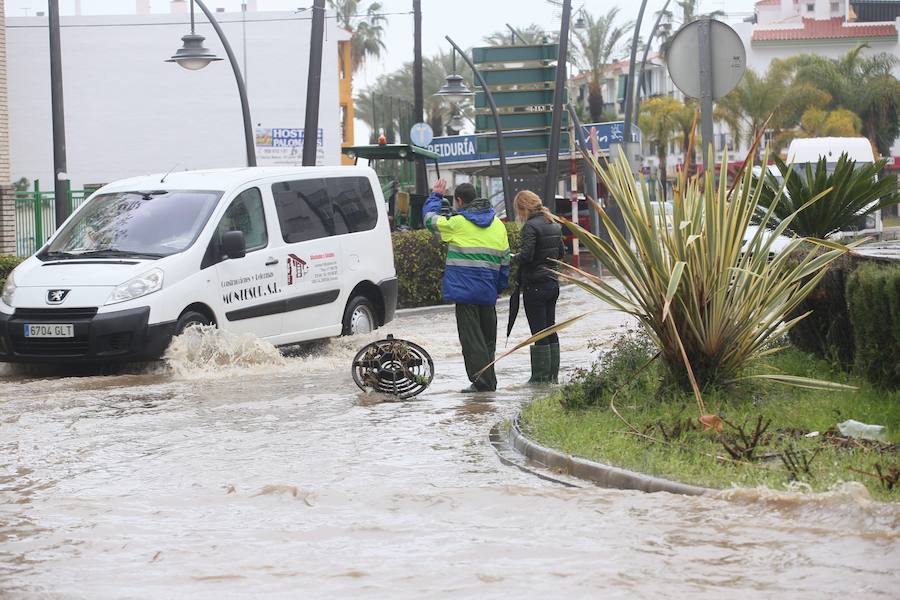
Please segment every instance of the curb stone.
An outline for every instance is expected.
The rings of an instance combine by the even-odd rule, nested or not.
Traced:
[[[549,470],[559,471],[584,480],[590,481],[602,487],[629,490],[637,490],[647,492],[666,492],[694,496],[714,493],[718,490],[671,481],[584,459],[556,451],[541,445],[527,437],[521,430],[519,412],[512,421],[500,427],[501,433],[505,430],[507,441],[512,448],[530,460]]]

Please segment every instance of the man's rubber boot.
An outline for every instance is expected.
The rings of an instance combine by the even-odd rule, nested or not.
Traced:
[[[549,378],[551,383],[558,383],[558,377],[560,365],[560,345],[556,343],[549,345],[550,351],[550,357]]]
[[[550,383],[550,347],[547,345],[535,345],[530,346],[531,360],[531,368],[532,374],[527,383],[531,384],[546,383]]]

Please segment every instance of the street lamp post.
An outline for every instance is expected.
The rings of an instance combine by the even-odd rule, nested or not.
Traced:
[[[448,35],[444,37],[459,54],[471,69],[479,84],[482,88],[491,110],[495,126],[498,151],[505,208],[507,217],[511,219],[514,215],[513,199],[510,194],[509,185],[509,176],[504,147],[503,133],[495,101],[484,79],[473,63],[463,51]],[[447,82],[436,95],[447,97],[452,97],[456,94],[447,93],[447,88],[453,84],[460,84],[464,79],[455,73],[447,77]],[[464,85],[462,86],[468,93],[463,95],[472,95]]]
[[[641,63],[641,68],[640,72],[636,99],[634,107],[634,123],[639,123],[641,101],[641,97],[644,86],[644,77],[649,51],[660,24],[661,20],[664,15],[671,0],[666,0],[665,4],[658,14],[645,46]]]
[[[321,78],[325,15],[325,0],[315,0],[313,4],[313,10],[310,43],[310,55],[309,62],[304,127],[304,137],[302,151],[302,166],[315,166],[317,155],[318,125],[320,102]]]
[[[636,65],[636,61],[637,47],[641,24],[646,6],[648,0],[642,0],[634,30],[633,38],[630,55],[629,72],[626,82],[625,109],[623,140],[628,161],[633,171],[635,171],[639,165],[634,165],[634,157],[631,151],[633,141],[632,129],[635,85],[634,84],[634,76]]]
[[[66,152],[62,74],[58,0],[48,0],[48,20],[50,55],[51,95],[51,108],[54,164],[54,194],[55,224],[58,229],[68,216],[69,210],[68,198],[69,184],[66,163]],[[43,239],[38,241],[43,244]]]
[[[414,51],[413,74],[414,100],[414,118],[416,122],[424,122],[424,95],[422,45],[422,23],[421,0],[413,0],[414,26]],[[424,159],[417,157],[414,163],[415,167],[415,188],[416,194],[425,195],[428,191],[427,177]]]
[[[562,8],[562,15],[560,32],[553,105],[551,120],[550,138],[547,159],[547,170],[544,191],[544,202],[553,205],[557,184],[557,172],[561,135],[562,99],[566,78],[566,65],[568,48],[569,26],[571,7],[571,0],[564,0]]]
[[[233,70],[240,98],[242,110],[247,166],[256,166],[255,144],[246,89],[236,58],[228,41],[215,17],[202,0],[191,0],[190,10],[191,24],[191,33],[182,37],[183,46],[170,58],[165,62],[173,62],[189,70],[198,70],[203,68],[211,62],[222,60],[203,46],[204,37],[195,33],[194,10],[194,2],[198,5],[207,18],[220,39]]]

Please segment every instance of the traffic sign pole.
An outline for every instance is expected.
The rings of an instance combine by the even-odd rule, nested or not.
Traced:
[[[710,149],[713,145],[713,77],[711,31],[711,18],[707,16],[700,19],[698,25],[699,70],[701,113],[701,136],[702,142],[701,147],[704,172],[710,167],[709,162]]]

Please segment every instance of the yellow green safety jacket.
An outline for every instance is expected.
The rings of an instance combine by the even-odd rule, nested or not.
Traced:
[[[441,215],[442,197],[433,192],[423,206],[423,217],[426,227],[433,232],[439,233],[442,240],[449,245],[443,281],[443,300],[460,303],[494,305],[498,296],[508,285],[510,265],[510,253],[506,227],[495,215],[493,208],[485,201],[481,205],[447,216]]]

